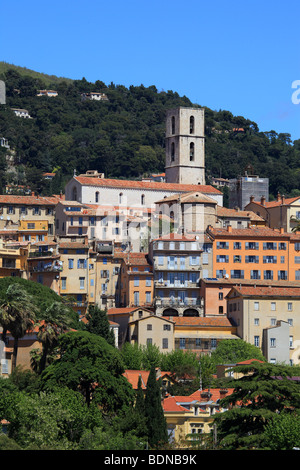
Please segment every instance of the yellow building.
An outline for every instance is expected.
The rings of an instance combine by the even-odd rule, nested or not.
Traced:
[[[44,285],[52,289],[58,294],[60,293],[59,286],[60,273],[62,272],[62,264],[58,250],[57,243],[53,242],[36,242],[28,245],[29,249],[27,260],[27,279]]]
[[[28,252],[28,248],[27,244],[22,245],[18,242],[8,242],[6,243],[0,240],[0,278],[13,276],[22,277],[26,277],[27,261]]]
[[[152,306],[153,298],[153,278],[152,265],[149,263],[147,254],[143,253],[133,253],[129,252],[122,260],[120,270],[120,275],[118,289],[119,287],[119,306],[123,307],[142,306],[150,308]]]
[[[34,242],[48,241],[48,220],[44,219],[40,219],[36,220],[34,219],[32,220],[20,220],[18,230],[19,241],[27,242],[25,241]]]
[[[135,320],[129,323],[129,340],[132,344],[136,343],[141,346],[155,345],[163,353],[168,353],[174,350],[174,322],[163,317],[150,314],[149,315]]]
[[[227,339],[233,340],[238,339],[236,325],[235,327],[226,316],[204,317],[191,317],[173,316],[171,317],[162,317],[173,321],[175,326],[174,331],[174,348],[193,352],[199,354],[209,354],[216,349],[219,341]]]
[[[85,314],[87,309],[89,278],[89,245],[84,242],[59,242],[59,249],[60,259],[62,263],[62,271],[60,274],[60,295],[68,297],[73,305],[75,311],[81,316]]]
[[[213,423],[215,414],[226,411],[227,410],[220,406],[220,400],[225,397],[233,393],[233,389],[208,389],[204,390],[199,390],[188,396],[170,396],[164,399],[162,404],[165,418],[167,423],[167,427],[169,436],[169,442],[181,447],[189,447],[199,439],[200,435],[206,435],[210,433]]]

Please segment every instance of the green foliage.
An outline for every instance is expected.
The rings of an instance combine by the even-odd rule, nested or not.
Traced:
[[[62,387],[67,387],[73,390],[80,390],[89,405],[92,397],[94,398],[95,402],[101,406],[104,412],[115,411],[131,403],[133,399],[133,390],[123,375],[124,369],[120,354],[118,350],[107,343],[105,339],[99,336],[84,331],[80,332],[68,332],[59,337],[59,358],[46,368],[41,377],[44,389],[52,389],[57,386]]]
[[[152,365],[149,375],[147,383],[145,399],[145,411],[147,431],[149,445],[153,448],[160,447],[168,442],[167,428],[166,421],[164,416],[161,402],[161,398],[160,385],[156,378],[156,372],[154,367]]]
[[[295,413],[289,414],[283,412],[280,414],[273,417],[264,428],[264,432],[265,438],[267,442],[268,447],[272,450],[291,450],[294,448],[300,448],[300,415]]]
[[[115,339],[113,331],[110,327],[109,322],[106,311],[100,309],[98,305],[89,305],[88,310],[86,317],[88,323],[86,327],[87,331],[91,333],[99,335],[105,339],[111,346],[115,346]]]
[[[262,361],[266,361],[260,349],[257,347],[241,339],[236,340],[223,340],[218,343],[216,350],[212,353],[211,357],[215,364],[224,364],[229,363],[236,364],[236,363],[250,359],[257,359]]]
[[[229,409],[215,417],[215,422],[217,426],[219,447],[226,450],[247,449],[264,449],[269,447],[268,435],[265,431],[267,425],[280,413],[290,414],[299,413],[300,407],[300,390],[299,383],[290,379],[299,369],[287,366],[277,366],[266,363],[255,363],[237,368],[237,370],[245,375],[234,383],[234,392],[221,400],[221,406]]]
[[[112,83],[108,85],[99,80],[92,84],[86,80],[70,80],[47,76],[28,70],[0,63],[0,78],[6,82],[7,104],[0,107],[0,128],[12,148],[16,149],[18,165],[23,165],[26,169],[24,180],[18,184],[28,183],[41,193],[58,192],[72,176],[74,168],[81,173],[89,169],[97,169],[108,177],[135,179],[144,174],[164,171],[165,161],[165,110],[179,106],[200,106],[172,91],[158,91],[155,86],[146,87],[142,85],[126,87]],[[261,132],[255,122],[241,116],[234,116],[227,110],[214,111],[205,106],[206,160],[207,178],[220,175],[225,178],[232,178],[244,172],[246,166],[251,163],[255,173],[270,179],[270,193],[275,197],[278,191],[286,195],[296,190],[300,190],[299,167],[300,148],[299,141],[292,143],[289,134],[277,133],[273,130]],[[107,94],[109,101],[97,102],[81,99],[80,93],[98,91]],[[59,94],[56,98],[36,97],[36,90],[44,88],[56,89]],[[28,110],[33,119],[26,120],[15,117],[11,107],[20,107]],[[51,183],[40,179],[41,171],[51,171],[59,167],[59,172]],[[244,128],[243,132],[234,132],[233,128]]]

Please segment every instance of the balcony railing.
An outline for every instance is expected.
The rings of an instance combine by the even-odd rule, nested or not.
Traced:
[[[183,299],[185,300],[177,299],[156,299],[155,302],[155,306],[157,307],[161,306],[162,307],[190,307],[201,306],[201,299]]]
[[[58,256],[52,251],[44,251],[38,252],[40,251],[36,251],[34,252],[30,252],[28,258],[34,258],[47,257],[51,257]]]

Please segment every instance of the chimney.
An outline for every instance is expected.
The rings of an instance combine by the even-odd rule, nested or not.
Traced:
[[[280,233],[283,234],[284,232],[284,228],[282,227],[280,227]]]
[[[230,233],[232,233],[232,226],[230,225],[227,226],[227,231]]]
[[[33,197],[35,196],[35,192],[33,190],[31,193],[32,198]]]
[[[281,197],[280,193],[278,191],[277,197],[277,201],[280,201]]]
[[[250,203],[254,202],[255,198],[253,195],[251,196],[250,197]]]
[[[283,194],[281,197],[281,203],[284,204],[285,204],[285,197]]]
[[[261,205],[265,206],[266,199],[265,196],[262,196],[261,199]]]

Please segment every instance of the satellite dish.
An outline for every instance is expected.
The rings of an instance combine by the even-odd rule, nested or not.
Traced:
[[[127,244],[122,244],[121,247],[122,251],[125,251],[127,247]]]

